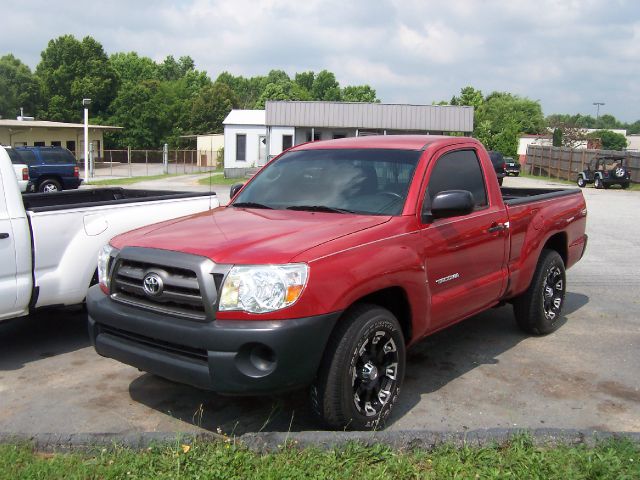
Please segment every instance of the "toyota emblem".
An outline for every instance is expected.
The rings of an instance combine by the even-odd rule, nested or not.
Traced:
[[[157,296],[161,294],[163,290],[163,282],[161,277],[157,274],[152,272],[146,275],[143,280],[143,289],[145,293],[149,296]]]

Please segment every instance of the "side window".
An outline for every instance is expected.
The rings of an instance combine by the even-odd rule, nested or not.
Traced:
[[[35,155],[32,151],[28,150],[16,150],[22,159],[24,163],[30,166],[38,163],[36,159]]]
[[[431,173],[428,186],[425,195],[425,205],[427,209],[436,194],[443,191],[450,190],[466,190],[471,192],[474,198],[476,207],[480,207],[487,206],[487,196],[484,178],[479,161],[474,150],[461,150],[448,153],[440,157],[437,162]]]
[[[291,135],[283,135],[282,138],[282,149],[283,151],[287,149],[292,147],[293,141],[293,136]]]

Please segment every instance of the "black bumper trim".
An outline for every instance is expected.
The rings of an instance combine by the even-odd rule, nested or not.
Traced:
[[[90,289],[87,298],[89,317],[89,335],[98,353],[151,373],[182,383],[227,394],[260,394],[281,392],[307,385],[313,381],[330,334],[341,312],[303,318],[275,321],[218,320],[204,323],[168,316],[114,302],[96,286]]]

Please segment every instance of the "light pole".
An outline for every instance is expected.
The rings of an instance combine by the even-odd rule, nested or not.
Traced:
[[[91,103],[91,98],[85,98],[81,101],[84,107],[84,180],[85,184],[89,184],[89,169],[88,146],[89,139],[88,128],[88,108]]]
[[[596,122],[599,118],[599,110],[600,106],[604,106],[606,104],[603,102],[594,102],[593,105],[597,107],[596,120]]]

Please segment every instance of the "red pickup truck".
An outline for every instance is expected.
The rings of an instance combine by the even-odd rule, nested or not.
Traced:
[[[546,334],[557,328],[566,288],[565,271],[582,257],[587,243],[585,201],[579,189],[500,189],[486,150],[473,138],[433,136],[383,136],[341,139],[297,145],[270,162],[234,196],[228,206],[132,231],[114,238],[100,253],[99,282],[87,296],[90,335],[98,353],[169,379],[226,394],[262,394],[279,392],[310,385],[312,410],[331,428],[372,429],[383,425],[399,395],[405,371],[407,348],[433,333],[491,307],[512,302],[518,326],[533,334]]]

